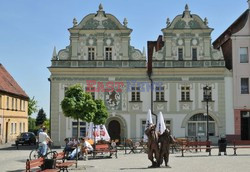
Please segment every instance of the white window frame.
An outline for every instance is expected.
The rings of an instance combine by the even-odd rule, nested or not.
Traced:
[[[131,87],[131,101],[136,102],[141,101],[140,87],[138,86],[134,87]]]
[[[156,91],[156,101],[165,101],[165,87],[163,86],[158,87],[160,86],[156,86],[155,90],[156,89],[155,93]]]
[[[191,87],[188,85],[182,85],[181,88],[181,101],[190,101],[191,95]],[[183,95],[184,92],[184,100],[183,98],[182,94]],[[189,93],[189,97],[188,98],[187,93]]]
[[[249,55],[248,51],[248,47],[240,47],[239,52],[239,62],[244,64],[245,63],[249,63],[249,57],[248,53]],[[241,54],[241,53],[244,48],[246,50],[246,54]]]
[[[184,47],[178,47],[177,50],[177,56],[179,61],[183,61],[184,59]],[[179,50],[182,49],[182,58],[180,58],[180,55]]]
[[[113,56],[113,47],[109,46],[105,47],[104,46],[104,50],[105,60],[112,60]]]
[[[89,61],[94,60],[95,60],[95,57],[96,51],[95,47],[88,47],[88,60],[91,60]]]

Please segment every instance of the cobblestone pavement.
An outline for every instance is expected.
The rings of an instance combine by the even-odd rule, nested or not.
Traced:
[[[145,171],[148,172],[154,171],[156,172],[160,171],[181,172],[246,172],[250,171],[250,149],[241,149],[237,150],[238,156],[233,156],[233,152],[232,148],[228,150],[228,156],[218,156],[218,150],[212,150],[212,156],[208,156],[208,153],[204,152],[189,152],[185,153],[185,157],[181,157],[181,153],[175,153],[170,155],[170,159],[169,164],[172,167],[168,168],[163,166],[160,168],[146,168],[150,165],[150,161],[147,158],[147,154],[142,153],[132,154],[125,154],[122,150],[118,154],[118,159],[114,158],[105,158],[91,159],[91,156],[88,161],[79,160],[78,164],[78,168],[72,167],[69,171],[78,171],[101,172],[119,171],[124,172]],[[29,152],[35,147],[29,146],[20,146],[19,151],[13,146],[9,145],[5,146],[0,146],[0,172],[5,172],[9,171],[14,172],[24,171],[25,167],[25,162],[29,155]],[[61,149],[56,149],[57,151],[61,151]]]

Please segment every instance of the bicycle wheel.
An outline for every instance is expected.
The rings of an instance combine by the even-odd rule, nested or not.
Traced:
[[[59,154],[55,151],[51,151],[49,152],[44,156],[48,159],[54,159],[52,158],[56,157],[57,154]]]
[[[30,160],[38,159],[39,157],[39,153],[37,149],[35,149],[31,151],[29,157]]]

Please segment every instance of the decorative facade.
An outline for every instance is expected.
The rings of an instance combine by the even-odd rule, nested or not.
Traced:
[[[22,132],[27,132],[28,130],[28,102],[29,98],[27,95],[14,79],[3,66],[4,65],[0,64],[0,144],[2,143],[6,143],[15,141],[16,137]]]
[[[148,48],[149,62],[152,62],[152,69],[150,65],[148,70],[152,72],[151,77],[153,81],[163,82],[163,93],[165,97],[161,99],[157,99],[157,92],[154,96],[154,113],[162,111],[165,119],[170,121],[172,131],[174,136],[195,137],[202,139],[206,139],[207,133],[209,134],[209,139],[214,142],[222,135],[226,135],[231,134],[231,130],[226,130],[231,127],[231,119],[228,119],[232,113],[232,95],[231,90],[232,86],[232,74],[225,66],[225,62],[221,51],[214,49],[211,45],[211,33],[213,29],[209,28],[207,19],[202,20],[198,15],[190,13],[188,5],[186,5],[183,13],[175,17],[172,22],[167,18],[166,27],[162,29],[163,35],[159,37],[157,41],[148,41]],[[207,131],[207,107],[205,91],[207,85],[209,94],[208,97],[208,109],[209,113],[208,132]]]
[[[76,121],[64,116],[60,104],[64,97],[65,90],[71,85],[79,83],[86,89],[96,91],[91,93],[93,97],[104,100],[110,115],[105,124],[112,139],[135,138],[141,138],[144,132],[147,110],[152,107],[155,114],[162,110],[167,126],[175,137],[199,137],[204,140],[206,136],[206,125],[205,121],[206,103],[203,95],[205,86],[209,86],[210,93],[209,106],[209,131],[211,140],[216,140],[222,134],[227,134],[227,114],[233,112],[230,106],[232,95],[226,85],[232,85],[232,75],[225,67],[225,62],[221,51],[211,48],[211,36],[212,29],[207,26],[207,19],[202,20],[198,15],[191,14],[187,5],[183,14],[176,16],[172,23],[168,18],[166,28],[162,29],[163,35],[156,41],[148,42],[148,64],[146,60],[145,50],[141,51],[130,45],[130,35],[133,30],[128,28],[128,22],[125,18],[122,25],[113,15],[105,13],[101,4],[97,13],[90,14],[83,18],[79,24],[75,18],[73,22],[73,27],[69,29],[70,35],[70,45],[58,52],[54,51],[50,67],[51,101],[51,136],[56,145],[63,145],[64,137],[71,137],[76,135]],[[85,136],[87,124],[81,121],[81,135]],[[153,107],[151,103],[151,83],[150,78],[154,82],[153,100]]]
[[[235,127],[230,128],[231,132],[230,138],[235,139],[250,140],[250,92],[249,94],[250,74],[249,52],[250,46],[250,12],[249,14],[250,6],[250,1],[248,1],[249,7],[238,19],[213,42],[214,47],[217,49],[222,49],[225,59],[227,68],[232,71],[233,75],[233,85],[232,89],[233,95],[233,103],[234,113],[230,114],[230,118],[232,119],[231,125]]]

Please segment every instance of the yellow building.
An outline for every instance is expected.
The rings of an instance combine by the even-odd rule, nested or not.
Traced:
[[[0,144],[14,141],[18,135],[22,132],[27,132],[28,130],[28,102],[29,98],[22,88],[21,88],[11,75],[7,71],[1,63],[0,65]]]

